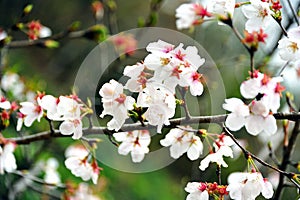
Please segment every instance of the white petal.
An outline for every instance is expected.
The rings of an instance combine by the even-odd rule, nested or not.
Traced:
[[[256,115],[252,115],[248,117],[246,121],[245,127],[248,133],[255,136],[259,134],[261,131],[262,133],[262,131],[264,127],[263,128],[264,118],[261,116]]]
[[[270,115],[264,119],[264,131],[269,134],[275,134],[277,130],[277,127],[276,120],[273,115]]]
[[[239,130],[244,126],[246,121],[245,117],[241,116],[238,116],[232,113],[228,115],[225,122],[226,128],[227,126],[230,130],[235,131]]]
[[[262,186],[262,191],[261,191],[263,196],[267,199],[273,198],[272,197],[274,192],[273,189],[272,184],[268,181],[264,181],[263,188]]]
[[[64,135],[72,135],[70,134],[74,133],[75,129],[74,124],[72,122],[68,121],[64,121],[60,126],[59,128],[60,132]]]

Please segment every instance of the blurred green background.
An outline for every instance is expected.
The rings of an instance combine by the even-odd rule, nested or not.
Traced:
[[[134,174],[122,172],[112,169],[100,163],[100,167],[105,168],[101,173],[99,184],[93,187],[94,192],[104,199],[111,200],[164,200],[185,199],[186,195],[184,188],[189,181],[201,181],[206,180],[217,181],[215,165],[203,173],[198,168],[200,160],[190,162],[185,155],[176,161],[163,169],[152,172],[140,174]],[[77,71],[84,59],[98,43],[85,39],[62,39],[60,43],[60,47],[56,49],[50,49],[33,46],[26,48],[12,49],[8,50],[7,62],[5,71],[14,71],[20,74],[32,89],[43,91],[54,95],[69,94],[72,88]],[[240,97],[239,85],[248,75],[249,59],[247,53],[228,27],[212,23],[195,28],[194,32],[186,31],[182,32],[196,39],[206,50],[218,67],[223,79],[227,97]],[[32,3],[34,7],[33,11],[25,20],[39,20],[44,25],[50,27],[53,33],[57,33],[63,30],[75,21],[80,21],[83,29],[95,24],[90,5],[92,1],[84,0],[61,1],[57,0],[46,1],[0,0],[0,27],[7,30],[20,19],[23,6],[27,3]],[[74,142],[70,139],[63,138],[19,147],[16,152],[18,169],[30,169],[37,160],[44,160],[49,157],[56,157],[62,164],[65,158],[62,153],[67,146]],[[117,31],[121,32],[137,27],[139,17],[147,20],[150,10],[150,0],[116,0]],[[177,0],[168,0],[163,2],[158,12],[158,19],[157,26],[176,30],[175,23],[175,9],[185,1]],[[0,176],[0,199],[5,199],[9,191],[13,189],[19,177],[15,175]],[[223,169],[222,174],[223,183],[226,183],[226,178],[229,173],[237,170],[242,172],[246,166],[246,162],[241,155],[239,160],[226,159],[232,167]],[[262,149],[266,149],[266,140],[245,135],[243,131],[236,136],[249,139],[249,149],[255,152],[261,152]],[[17,199],[50,199],[54,198],[42,195],[30,188],[19,195]],[[263,56],[270,48],[264,45],[255,58],[257,66],[265,67],[267,59]],[[209,114],[210,110],[207,106],[208,97],[200,97],[198,102],[193,105],[194,100],[190,100],[190,106],[201,105],[207,105],[200,108],[202,114]],[[73,176],[61,163],[59,170],[63,181],[72,180],[76,182],[81,181]],[[237,17],[234,22],[241,31],[245,20],[239,11],[236,11]],[[116,61],[115,69],[120,72],[130,58],[126,58]],[[34,126],[35,131],[45,130],[47,122]],[[26,39],[26,35],[14,32],[14,40]],[[275,74],[279,69],[275,62],[271,67],[270,73]],[[4,132],[4,136],[16,136],[13,130]],[[109,19],[106,14],[102,22],[107,25]],[[296,92],[295,87],[286,85],[292,92]],[[290,190],[296,193],[294,189],[286,189],[285,197]],[[61,190],[57,190],[54,194],[60,195]],[[271,172],[264,168],[263,173]],[[276,32],[271,36],[276,38]],[[221,130],[216,125],[215,130]],[[297,94],[295,101],[299,101]],[[206,128],[205,124],[199,128]],[[220,113],[224,113],[220,107]],[[290,198],[296,198],[293,194]],[[138,60],[143,58],[133,58]],[[42,187],[38,185],[34,187]]]

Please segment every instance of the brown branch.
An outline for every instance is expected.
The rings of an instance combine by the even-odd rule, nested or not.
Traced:
[[[300,120],[299,120],[295,123],[291,136],[288,141],[288,145],[283,147],[283,158],[280,166],[278,167],[282,170],[286,170],[288,165],[290,162],[290,158],[294,150],[296,144],[296,140],[299,133],[300,124]],[[274,200],[275,199],[279,199],[280,196],[283,188],[284,182],[284,176],[281,174],[280,173],[278,188],[275,194]]]
[[[223,115],[203,116],[192,117],[189,119],[184,118],[186,117],[174,119],[170,119],[170,125],[165,127],[175,127],[179,125],[183,125],[201,123],[221,123],[226,120],[227,114],[221,114]],[[18,144],[28,144],[32,142],[50,139],[60,137],[71,137],[68,135],[62,135],[59,130],[54,130],[53,132],[49,131],[42,132],[35,134],[21,137],[11,138],[6,138]],[[100,134],[111,135],[117,131],[108,130],[106,127],[93,127],[89,128],[83,128],[83,136]],[[146,121],[143,127],[140,123],[130,124],[126,124],[117,132],[124,132],[128,131],[137,130],[154,129],[156,127],[149,125]],[[300,120],[300,113],[276,113],[272,115],[278,120],[282,119],[286,119],[294,121]]]
[[[290,179],[292,183],[294,183],[296,187],[300,189],[300,185],[293,180],[293,178],[295,174],[290,172],[287,172],[279,168],[277,168],[264,161],[252,153],[247,150],[241,145],[239,143],[231,132],[224,126],[223,125],[223,129],[225,132],[234,142],[241,150],[242,150],[247,160],[249,156],[253,159],[255,160],[264,166],[268,167],[268,168],[272,169],[277,172],[280,173],[280,176],[284,176]]]

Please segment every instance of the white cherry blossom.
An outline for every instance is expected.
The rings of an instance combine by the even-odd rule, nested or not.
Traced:
[[[95,159],[93,157],[92,162],[89,162],[89,152],[82,146],[71,146],[66,149],[65,156],[66,156],[65,165],[70,171],[71,169],[71,173],[77,177],[81,177],[83,179],[82,180],[86,181],[91,179],[94,184],[97,184],[98,176],[101,169],[102,168],[99,168]]]
[[[15,171],[17,168],[16,161],[15,157],[13,153],[15,149],[16,145],[14,143],[10,142],[7,143],[3,145],[5,146],[0,146],[0,174],[4,174],[5,171],[9,173]]]
[[[143,107],[147,107],[147,111],[144,114],[145,118],[149,123],[150,125],[157,126],[157,132],[160,133],[163,126],[164,125],[168,125],[170,124],[169,119],[173,117],[175,113],[176,103],[176,101],[174,95],[168,90],[161,87],[156,89],[157,88],[151,87],[147,87],[140,93],[139,94],[137,101],[137,105]]]
[[[176,18],[179,18],[176,21],[176,26],[178,30],[190,28],[193,24],[197,23],[197,21],[199,18],[197,15],[196,11],[198,4],[191,3],[187,3],[179,6],[176,10],[176,15],[175,13]]]
[[[127,111],[133,109],[133,104],[135,103],[135,99],[129,96],[126,96],[123,92],[123,87],[121,84],[114,80],[110,80],[110,82],[103,85],[100,90],[99,93],[102,98],[101,102],[102,101],[104,109],[101,115],[99,116],[103,119],[104,115],[110,115],[114,117],[107,123],[108,130],[119,130],[124,123],[127,118],[129,118]]]
[[[224,145],[217,149],[215,153],[211,153],[207,155],[204,159],[201,160],[199,168],[201,169],[199,170],[205,171],[206,169],[209,165],[209,163],[215,163],[220,166],[224,167],[228,167],[227,163],[224,161],[223,156],[228,157],[234,158],[233,157],[233,152],[231,148],[231,147]]]
[[[206,189],[206,185],[204,183],[198,182],[189,182],[185,188],[185,191],[189,193],[186,199],[187,200],[209,200],[209,195],[207,190]]]
[[[151,139],[150,134],[148,130],[133,130],[135,131],[126,132],[122,132],[114,133],[113,136],[116,140],[116,141],[121,142],[121,143],[118,148],[118,153],[122,155],[126,155],[131,152],[131,157],[133,162],[137,163],[142,161],[143,160],[145,155],[149,152],[149,148],[148,147],[151,141]]]
[[[163,138],[160,142],[161,145],[166,147],[170,146],[170,154],[172,158],[176,159],[183,155],[183,154],[187,152],[187,155],[190,160],[195,160],[199,158],[203,151],[203,145],[199,137],[197,136],[192,132],[187,131],[179,128],[173,128],[175,129],[171,129],[164,139]],[[187,129],[190,127],[186,127]]]
[[[245,125],[246,121],[246,117],[250,115],[250,111],[248,106],[244,104],[245,103],[241,100],[237,98],[232,98],[228,99],[225,99],[225,103],[223,104],[223,108],[226,110],[231,112],[227,117],[225,123],[226,127],[227,127],[231,130],[236,131],[240,129]]]
[[[0,41],[5,39],[8,35],[7,35],[6,31],[5,31],[0,28]]]
[[[61,134],[65,135],[69,135],[73,134],[72,138],[74,139],[78,139],[82,137],[83,134],[82,129],[82,122],[80,118],[76,118],[78,119],[68,119],[61,123],[59,129],[61,133]]]
[[[245,5],[242,7],[242,11],[246,18],[248,19],[245,25],[245,29],[250,33],[252,33],[254,31],[259,31],[260,29],[264,29],[270,24],[273,19],[272,15],[273,13],[273,11],[271,11],[270,6],[268,2],[264,2],[260,0],[250,0],[250,3],[252,4],[247,5]]]
[[[47,117],[52,120],[56,120],[60,118],[61,117],[58,113],[57,110],[57,106],[59,102],[59,99],[51,95],[46,95],[42,97],[41,102],[40,104],[43,109],[47,111]]]
[[[61,183],[61,180],[60,175],[57,170],[59,165],[58,161],[54,158],[49,158],[45,164],[44,169],[45,173],[44,178],[44,180],[46,183],[53,184],[57,185]]]
[[[283,38],[282,39],[278,41],[278,44],[279,54],[282,60],[289,61],[296,61],[300,59],[300,28],[299,26],[289,30],[288,33],[287,37]]]
[[[227,17],[228,14],[231,18],[233,16],[235,5],[235,0],[211,0],[209,1],[208,2],[208,6],[207,4],[208,11],[216,15],[219,15]]]
[[[268,199],[272,198],[273,194],[273,189],[271,183],[262,177],[261,173],[257,172],[245,173],[239,172],[241,173],[232,173],[228,178],[229,186],[228,184],[227,191],[229,192],[230,198],[234,199],[243,200],[255,200],[257,196],[261,193],[266,199]]]
[[[234,98],[226,99],[224,105],[223,103],[223,108],[231,112],[226,119],[225,124],[230,130],[235,131],[240,130],[244,125],[248,133],[255,136],[262,132],[269,134],[275,134],[277,130],[276,120],[272,114],[270,114],[270,109],[264,101],[252,101],[248,106],[243,103],[240,99]]]
[[[131,78],[126,82],[126,86],[125,84],[124,88],[129,90],[132,92],[141,92],[143,88],[145,88],[147,83],[147,79],[146,75],[144,71],[145,67],[146,66],[140,63],[135,64],[137,65],[127,66],[125,68],[123,73],[126,77],[127,76]]]
[[[0,97],[0,108],[5,109],[10,109],[11,107],[11,103],[4,97]]]
[[[43,110],[40,104],[41,99],[38,96],[37,100],[37,104],[36,104],[32,102],[21,102],[20,105],[21,105],[20,112],[25,115],[24,120],[24,125],[29,128],[36,119],[39,123],[43,115]]]

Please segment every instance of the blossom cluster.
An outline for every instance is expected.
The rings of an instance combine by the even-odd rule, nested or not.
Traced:
[[[262,132],[266,132],[266,133],[271,135],[276,133],[277,129],[276,121],[272,113],[276,113],[280,106],[280,101],[281,93],[285,88],[279,84],[283,79],[280,77],[274,77],[272,78],[265,74],[256,71],[253,73],[249,73],[251,74],[251,78],[243,82],[240,87],[240,91],[243,97],[247,99],[253,100],[247,105],[241,100],[237,98],[226,99],[223,105],[224,109],[231,112],[228,116],[226,120],[225,125],[231,130],[236,131],[240,129],[244,126],[249,134],[253,135],[257,135]]]
[[[191,94],[195,96],[201,95],[203,91],[203,86],[201,82],[201,75],[197,71],[205,60],[199,56],[197,48],[193,46],[188,46],[185,50],[182,43],[175,48],[175,46],[161,40],[151,43],[145,48],[150,54],[145,57],[144,61],[131,66],[126,66],[123,74],[129,78],[124,86],[116,81],[112,80],[102,86],[99,92],[104,109],[100,117],[104,118],[105,114],[113,117],[107,124],[108,129],[118,131],[129,117],[129,111],[141,122],[147,121],[150,125],[157,126],[157,132],[161,132],[162,126],[170,124],[168,120],[174,116],[176,107],[175,90],[177,86],[190,89]],[[136,100],[132,97],[125,94],[125,89],[134,93],[138,93]],[[141,114],[136,111],[143,109],[147,110]]]
[[[81,145],[74,145],[68,147],[65,152],[65,158],[66,156],[65,164],[68,169],[77,177],[83,178],[81,179],[85,181],[86,181],[91,179],[94,184],[97,184],[98,177],[100,172],[103,169],[98,166],[96,159],[95,161],[95,159],[85,147]]]
[[[25,127],[29,127],[36,121],[40,122],[41,119],[45,114],[47,118],[52,121],[57,121],[61,122],[59,129],[62,135],[71,135],[73,134],[72,138],[77,139],[81,138],[83,133],[82,130],[82,118],[87,114],[88,110],[87,106],[75,95],[55,97],[51,95],[47,95],[39,93],[33,102],[28,101],[20,103],[20,107],[18,116],[17,131],[20,131],[24,123]]]

